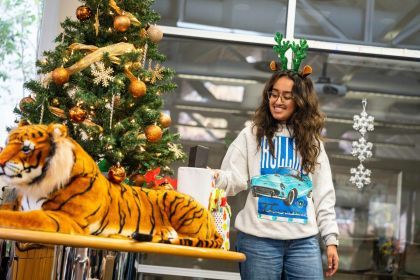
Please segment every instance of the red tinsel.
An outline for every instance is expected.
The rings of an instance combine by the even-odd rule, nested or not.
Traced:
[[[163,177],[159,175],[161,170],[159,166],[158,168],[149,171],[144,175],[146,182],[147,186],[151,187],[152,188],[156,188],[162,185],[168,184],[172,186],[172,188],[176,190],[177,188],[177,180],[168,176]]]

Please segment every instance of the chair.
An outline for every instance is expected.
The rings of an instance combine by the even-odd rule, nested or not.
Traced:
[[[373,265],[375,238],[349,238],[344,240],[340,238],[340,245],[339,249],[340,259],[340,271],[359,272],[372,270]]]
[[[420,276],[420,243],[409,243],[411,244],[407,244],[404,257],[404,264],[403,262],[404,270],[405,272],[412,275]]]

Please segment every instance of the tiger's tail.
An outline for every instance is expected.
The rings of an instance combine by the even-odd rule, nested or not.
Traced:
[[[184,236],[179,236],[179,238],[154,240],[152,235],[144,234],[138,232],[132,233],[132,238],[137,241],[142,242],[155,242],[172,244],[177,245],[182,245],[195,247],[210,248],[221,248],[223,243],[223,238],[219,233],[215,232],[213,239],[202,239],[194,237]]]
[[[217,232],[215,232],[214,237],[213,239],[201,239],[193,237],[189,237],[185,236],[186,237],[181,237],[178,239],[179,243],[177,244],[182,245],[184,245],[196,247],[211,248],[221,248],[223,244],[223,237]]]

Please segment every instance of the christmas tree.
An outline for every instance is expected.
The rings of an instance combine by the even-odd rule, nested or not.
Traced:
[[[164,172],[170,173],[169,163],[185,158],[179,144],[175,143],[180,136],[169,131],[171,120],[169,116],[162,113],[163,103],[162,95],[173,90],[176,86],[171,80],[175,72],[161,65],[166,57],[158,51],[158,44],[163,35],[159,28],[155,25],[160,15],[151,9],[152,0],[84,0],[75,12],[77,20],[67,19],[61,23],[62,31],[56,39],[56,49],[44,53],[44,57],[36,62],[41,79],[28,81],[25,86],[33,92],[31,96],[22,99],[16,111],[22,118],[34,123],[65,123],[71,135],[100,165],[103,171],[109,170],[126,176],[115,176],[112,180],[117,182],[127,176],[135,185],[143,185],[142,176],[148,171],[162,166]]]

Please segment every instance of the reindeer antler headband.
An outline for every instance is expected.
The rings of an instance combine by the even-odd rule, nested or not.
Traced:
[[[306,77],[312,73],[312,69],[309,65],[305,65],[302,71],[303,72],[299,72],[299,68],[302,60],[306,58],[308,47],[307,41],[304,39],[300,39],[299,45],[294,42],[290,43],[290,41],[284,40],[283,34],[277,32],[274,39],[277,44],[273,46],[274,51],[279,56],[281,69],[279,69],[277,64],[275,61],[271,61],[270,66],[271,71],[283,70],[281,71],[289,70],[296,71],[294,72],[299,73],[302,77]],[[291,48],[293,54],[292,57],[292,69],[287,69],[288,61],[286,56],[286,52]]]

